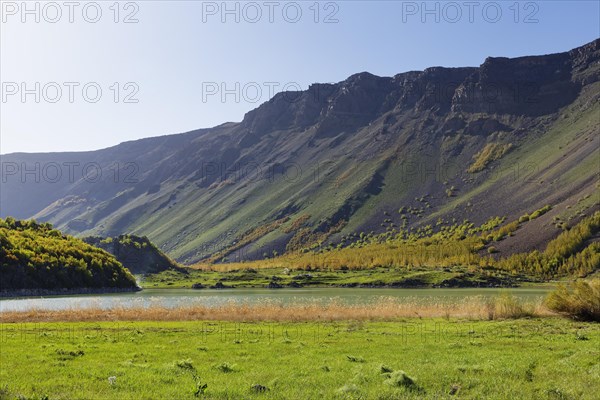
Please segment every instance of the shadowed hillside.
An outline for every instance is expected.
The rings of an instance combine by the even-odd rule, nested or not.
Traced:
[[[100,237],[89,237],[83,238],[83,241],[95,247],[101,248],[111,254],[131,272],[135,274],[143,274],[160,272],[169,269],[177,269],[180,267],[145,237],[139,237],[132,235],[119,235],[121,236],[104,238]]]

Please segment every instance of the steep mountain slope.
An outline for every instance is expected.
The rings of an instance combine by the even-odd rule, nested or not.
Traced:
[[[349,232],[382,231],[469,219],[480,224],[492,216],[506,216],[510,221],[550,203],[554,209],[528,224],[527,231],[500,244],[500,252],[509,253],[542,247],[561,230],[552,223],[557,218],[573,223],[599,207],[600,141],[600,39],[566,53],[518,58],[489,58],[478,68],[431,68],[384,78],[361,72],[337,84],[313,84],[307,91],[281,93],[246,115],[243,121],[183,134],[138,140],[95,152],[3,155],[0,215],[49,221],[72,234],[112,236],[127,233],[147,236],[173,258],[188,263],[204,259],[251,259],[338,239]]]

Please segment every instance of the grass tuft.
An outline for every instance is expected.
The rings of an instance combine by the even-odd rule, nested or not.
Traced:
[[[347,384],[338,389],[337,392],[341,394],[346,394],[355,393],[359,392],[359,388],[356,385],[352,384]]]
[[[393,372],[393,369],[390,367],[383,364],[379,367],[380,373],[389,373]]]
[[[403,387],[411,389],[414,389],[418,388],[413,378],[409,377],[404,371],[398,370],[391,373],[389,378],[384,381],[385,384],[396,387]]]
[[[184,359],[174,362],[174,366],[178,368],[180,368],[184,370],[195,370],[195,367],[193,366],[193,362],[192,360],[188,358],[189,359]]]
[[[223,363],[216,365],[215,364],[215,369],[219,370],[221,372],[225,373],[229,373],[234,372],[235,368],[235,366],[227,362],[223,362]]]
[[[364,363],[365,361],[366,360],[362,357],[358,357],[351,355],[346,355],[346,358],[351,362]]]

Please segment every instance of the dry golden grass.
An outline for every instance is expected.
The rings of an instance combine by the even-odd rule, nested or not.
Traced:
[[[473,296],[451,302],[425,301],[423,299],[399,300],[395,298],[382,298],[372,303],[356,305],[343,304],[334,300],[326,304],[321,303],[283,304],[268,302],[249,305],[230,302],[224,305],[210,307],[198,305],[173,308],[157,305],[131,308],[119,307],[108,310],[97,308],[89,308],[62,310],[48,310],[12,311],[0,313],[0,323],[33,322],[74,322],[97,321],[179,321],[202,320],[235,321],[283,321],[288,322],[311,321],[336,321],[340,320],[387,321],[403,318],[463,318],[476,320],[550,316],[555,314],[543,306],[542,301],[532,302],[523,302],[511,296],[503,296],[493,299],[477,296]]]
[[[284,230],[285,233],[291,233],[296,231],[300,229],[305,226],[305,225],[309,220],[311,216],[312,215],[306,214],[304,214],[300,216],[287,227]]]

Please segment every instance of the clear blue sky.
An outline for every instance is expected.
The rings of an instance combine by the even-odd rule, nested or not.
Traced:
[[[20,2],[2,2],[0,72],[2,84],[2,98],[0,114],[0,153],[90,150],[111,146],[127,140],[187,131],[242,119],[244,114],[269,98],[269,86],[306,88],[312,82],[337,82],[357,72],[366,71],[383,76],[435,66],[479,66],[487,56],[520,56],[566,51],[600,37],[600,10],[598,1],[551,1],[521,2],[515,7],[515,1],[481,2],[470,8],[463,2],[427,2],[433,14],[423,14],[422,2],[393,2],[355,1],[321,2],[316,16],[314,2],[276,2],[270,7],[260,0],[249,6],[244,2],[228,2],[234,14],[223,14],[222,2],[178,1],[136,1],[126,7],[121,2],[118,16],[111,7],[114,1],[100,2],[102,15],[95,24],[97,10],[83,0],[73,11],[63,5],[59,10],[40,2],[38,24],[34,14],[24,14]],[[222,84],[235,91],[237,81],[239,85],[239,102],[232,93],[222,99],[220,93],[212,94]],[[124,103],[126,96],[139,89],[130,99],[138,103]],[[137,23],[122,23],[130,13]],[[97,86],[103,92],[94,104]],[[30,89],[23,102],[22,89]],[[82,92],[87,83],[87,99]],[[262,89],[259,97],[255,87]]]

